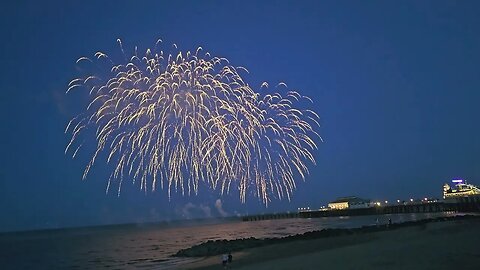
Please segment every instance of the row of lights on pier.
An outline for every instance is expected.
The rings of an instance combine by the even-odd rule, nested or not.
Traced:
[[[435,199],[430,199],[425,197],[420,201],[424,203],[436,202],[439,200]],[[396,200],[397,204],[408,202],[412,202],[416,201],[412,198],[411,198],[407,201],[402,201],[399,199]],[[374,205],[381,206],[382,203],[379,201],[378,201],[374,203],[376,204]],[[387,200],[385,200],[384,203],[387,204],[390,202]]]
[[[421,202],[426,203],[437,202],[437,199],[429,199],[425,197],[425,198],[422,199]],[[415,200],[412,198],[410,198],[409,201],[402,201],[399,199],[396,200],[397,204],[408,202],[412,203]],[[298,208],[298,211],[309,211],[311,210],[310,207],[302,207]],[[379,201],[372,203],[376,206],[380,206],[383,204]],[[317,210],[328,210],[328,207],[324,206]],[[387,199],[383,202],[386,204],[390,203],[389,202]]]

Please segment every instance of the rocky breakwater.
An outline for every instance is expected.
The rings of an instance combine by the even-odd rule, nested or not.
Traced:
[[[172,256],[176,257],[207,257],[232,252],[240,251],[245,249],[293,241],[304,240],[308,240],[354,234],[369,233],[388,230],[392,230],[412,226],[423,226],[428,223],[435,222],[474,219],[480,219],[480,216],[474,215],[460,215],[462,216],[444,217],[399,223],[365,226],[357,228],[347,229],[325,229],[279,238],[269,238],[259,239],[254,237],[231,240],[218,240],[214,241],[210,240],[206,242],[179,251]]]

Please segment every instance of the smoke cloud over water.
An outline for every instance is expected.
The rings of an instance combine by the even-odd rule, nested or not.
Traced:
[[[215,203],[215,207],[220,215],[223,217],[229,216],[228,215],[228,214],[223,208],[223,204],[221,200],[222,199],[217,199]]]

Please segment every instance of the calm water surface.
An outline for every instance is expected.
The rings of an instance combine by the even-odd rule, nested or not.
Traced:
[[[377,216],[355,216],[357,217],[335,217],[308,219],[291,219],[244,222],[237,220],[207,221],[196,223],[181,223],[137,225],[122,225],[25,232],[0,234],[0,269],[173,269],[197,259],[176,258],[170,257],[177,251],[209,240],[247,238],[252,237],[260,238],[273,237],[282,237],[327,228],[351,228],[374,224]],[[387,222],[390,217],[393,222],[400,222],[451,215],[444,213],[431,213],[427,214],[402,214],[378,216],[380,222]]]

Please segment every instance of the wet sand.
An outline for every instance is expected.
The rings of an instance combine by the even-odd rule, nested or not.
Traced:
[[[234,260],[228,269],[383,269],[436,269],[480,269],[480,219],[476,219],[435,222],[391,230],[377,232],[338,236],[309,240],[301,240],[248,249],[232,253]],[[185,269],[223,269],[220,263],[220,256],[213,256],[185,266]]]

